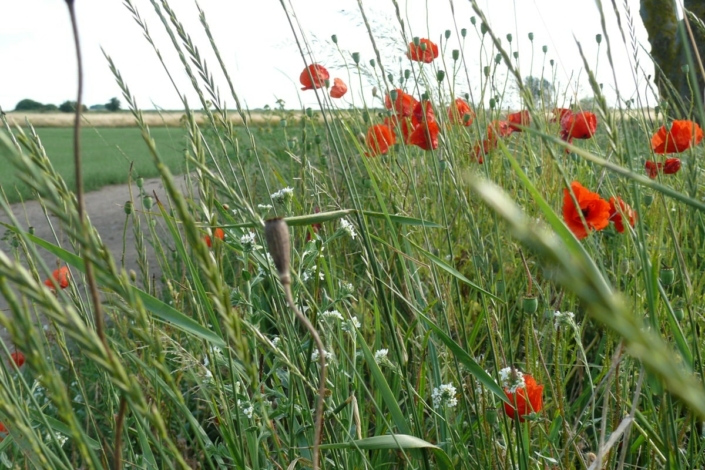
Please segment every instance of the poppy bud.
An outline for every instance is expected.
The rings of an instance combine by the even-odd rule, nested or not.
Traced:
[[[673,268],[667,267],[669,268],[662,268],[659,273],[659,279],[661,283],[665,286],[669,286],[673,284],[674,278],[674,272]]]
[[[475,16],[471,16],[470,21],[472,25],[475,25],[476,24],[476,20]]]
[[[514,51],[513,53],[513,57],[516,59],[518,59],[519,54],[518,51]]]
[[[307,117],[311,118],[313,116],[313,112],[312,108],[309,107],[305,109],[305,113]]]
[[[389,92],[389,96],[392,103],[396,103],[396,102],[398,98],[398,90],[396,89],[394,89]]]
[[[142,189],[144,185],[144,180],[142,177],[138,177],[136,181],[136,184],[139,189]]]
[[[644,203],[647,207],[651,205],[653,201],[653,195],[651,194],[645,194],[644,197]]]
[[[151,197],[150,196],[147,196],[143,197],[142,201],[144,208],[149,209],[151,209],[153,205],[153,201]]]
[[[324,82],[324,86],[325,88],[329,88],[330,87],[330,83],[331,83],[329,79],[325,79]]]
[[[688,64],[684,64],[681,69],[684,74],[688,74],[689,72],[689,66]]]
[[[30,226],[28,229],[28,231],[30,235],[34,235],[35,233],[35,228],[34,226]]]
[[[488,66],[484,66],[483,70],[485,77],[489,77],[490,73],[490,67]]]
[[[533,41],[534,37],[534,36],[533,32],[529,32],[531,33],[528,33],[528,37],[530,41]]]
[[[465,100],[468,101],[470,100],[470,96],[469,93],[465,93],[464,96]]]
[[[393,82],[394,78],[392,74],[390,74],[392,73],[388,74],[387,79],[388,77],[389,82],[393,84]]]
[[[135,270],[131,269],[129,271],[129,276],[132,283],[136,282],[137,278],[137,274]]]
[[[336,34],[333,34],[331,37],[332,42],[335,44],[339,43],[338,42],[338,39]]]
[[[454,49],[452,52],[452,57],[454,61],[457,61],[459,58],[459,52],[461,52],[457,49]]]
[[[378,90],[376,86],[372,88],[372,96],[375,97],[377,96],[378,92]]]
[[[376,63],[375,59],[371,59],[369,62],[370,66],[374,68],[376,64]]]
[[[485,413],[485,418],[488,424],[493,425],[497,424],[498,418],[498,414],[496,409],[487,409]]]
[[[489,103],[490,109],[494,109],[496,105],[495,99],[494,98],[490,98]]]
[[[682,307],[674,307],[673,311],[674,315],[679,322],[683,320],[684,316],[684,311]]]
[[[472,115],[468,113],[465,113],[462,119],[465,126],[466,124],[466,127],[471,120],[472,118]]]
[[[370,117],[369,112],[365,110],[362,115],[363,119],[363,122],[368,123],[370,122]]]
[[[484,35],[486,34],[488,30],[488,27],[483,21],[480,26],[481,33]]]
[[[545,44],[542,48],[542,50],[544,54],[547,53],[548,48]]]
[[[542,173],[542,165],[541,167],[540,165],[535,167],[535,171],[537,175],[541,175]]]
[[[285,119],[280,119],[279,123],[280,127],[287,127],[287,120]]]
[[[496,293],[500,295],[504,293],[506,289],[505,281],[500,279],[496,282],[495,287]]]
[[[502,58],[501,54],[497,54],[495,58],[495,60],[496,64],[500,64],[502,60]]]
[[[513,38],[512,34],[507,34],[506,37],[508,42],[511,43]]]
[[[276,267],[282,284],[285,285],[290,284],[291,281],[289,272],[290,266],[290,244],[288,227],[283,218],[268,219],[265,223],[265,236],[267,243],[267,247]]]
[[[522,301],[522,308],[524,313],[529,314],[534,314],[537,310],[538,305],[538,301],[536,297],[532,296],[525,296]]]
[[[596,36],[596,40],[597,44],[601,44],[602,40],[602,35],[598,33]]]
[[[429,95],[427,91],[426,91],[422,93],[421,97],[422,101],[430,100],[429,99]]]
[[[322,143],[322,139],[320,135],[318,134],[317,133],[314,137],[314,142],[316,145],[320,145]]]
[[[418,37],[413,37],[412,41],[415,46],[419,46],[420,44],[420,38]]]
[[[353,61],[354,61],[356,65],[358,65],[360,60],[360,53],[358,52],[354,52],[351,54]]]
[[[449,39],[451,35],[451,31],[449,30],[445,30],[444,35],[446,39]]]
[[[404,78],[408,80],[409,79],[411,74],[411,70],[407,69],[405,70],[404,71]]]
[[[132,201],[126,201],[124,207],[124,211],[127,215],[131,214],[133,209],[133,205]]]
[[[445,76],[445,72],[442,70],[438,70],[436,76],[438,82],[442,82],[444,80]]]
[[[466,28],[462,28],[460,32],[461,32],[461,36],[464,38],[465,38],[467,34],[467,30]]]
[[[551,67],[553,67],[555,62],[554,61],[552,58],[549,62]]]
[[[426,51],[427,47],[427,45],[425,42],[420,44],[420,47],[422,51]]]

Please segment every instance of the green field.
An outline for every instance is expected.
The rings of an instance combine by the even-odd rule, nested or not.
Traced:
[[[82,131],[82,156],[85,190],[92,191],[107,185],[124,183],[127,181],[130,166],[133,162],[133,176],[149,177],[156,176],[157,172],[145,143],[138,128],[107,128],[93,129],[87,128]],[[73,142],[73,130],[69,128],[38,128],[37,132],[53,166],[72,189],[74,185]],[[152,128],[151,133],[157,144],[161,157],[175,175],[182,173],[185,167],[184,158],[185,143],[183,130],[179,128]],[[0,175],[0,185],[11,203],[36,198],[21,180],[4,157],[0,157],[0,164],[4,170]]]

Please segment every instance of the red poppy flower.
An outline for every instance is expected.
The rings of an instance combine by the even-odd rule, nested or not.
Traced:
[[[564,117],[570,114],[573,114],[571,110],[567,108],[555,108],[553,111],[553,116],[551,120],[552,123],[558,122],[560,123]]]
[[[397,97],[393,107],[389,94],[385,98],[385,106],[388,110],[393,108],[396,114],[403,117],[410,117],[413,115],[413,111],[418,101],[413,96],[406,93],[400,89],[396,89]]]
[[[397,129],[401,130],[401,135],[402,133],[404,143],[409,143],[409,138],[412,133],[414,129],[412,122],[410,118],[394,116],[391,116],[384,119],[384,124],[396,132]]]
[[[8,431],[4,424],[0,422],[0,441],[1,441],[7,436],[8,432]]]
[[[513,130],[510,125],[507,121],[501,121],[495,120],[490,123],[487,128],[487,139],[494,145],[496,145],[499,137],[506,137],[512,134]]]
[[[651,140],[652,148],[656,154],[675,153],[680,153],[695,145],[699,144],[703,138],[703,131],[697,123],[687,120],[675,120],[672,124],[670,131],[666,131],[665,126],[662,126],[653,136]]]
[[[417,102],[413,109],[412,122],[413,126],[415,127],[423,123],[427,123],[436,122],[435,115],[431,102],[429,100],[425,100],[421,102]]]
[[[610,220],[614,222],[616,231],[623,234],[624,230],[623,215],[627,217],[631,226],[634,226],[637,216],[636,212],[625,202],[619,197],[611,197],[609,202],[610,208]],[[619,204],[619,210],[617,207]]]
[[[215,238],[217,238],[221,240],[224,240],[224,232],[222,228],[215,228],[213,232]],[[205,234],[204,239],[208,247],[211,248],[212,246],[212,240],[210,236]]]
[[[589,229],[600,230],[604,229],[609,224],[610,212],[610,205],[597,194],[592,192],[585,188],[578,182],[574,181],[571,186],[579,207],[576,207],[568,189],[563,189],[564,196],[563,207],[563,218],[570,229],[579,240],[587,237]],[[581,215],[584,217],[587,227],[583,223]]]
[[[69,270],[67,266],[62,266],[62,267],[53,271],[52,275],[53,281],[50,279],[45,280],[43,283],[53,290],[55,281],[57,283],[61,289],[65,289],[69,284],[69,278],[70,274]]]
[[[24,354],[18,351],[14,351],[16,352],[11,353],[11,359],[16,365],[19,368],[23,366],[25,362],[25,358]]]
[[[366,142],[367,146],[371,151],[366,155],[371,157],[387,153],[391,145],[396,144],[396,137],[392,129],[386,125],[382,124],[377,124],[369,128],[367,133]]]
[[[531,118],[528,110],[518,112],[509,114],[507,119],[509,126],[512,130],[517,132],[521,132],[521,129],[517,126],[529,126],[531,122]]]
[[[662,164],[649,160],[648,159],[645,163],[645,168],[649,177],[649,178],[654,179],[656,178],[660,169]]]
[[[489,154],[490,150],[496,147],[496,142],[494,145],[489,139],[485,139],[480,142],[476,143],[473,149],[473,153],[477,163],[482,164],[484,163],[484,156]]]
[[[303,85],[302,90],[309,90],[323,87],[326,79],[327,81],[330,77],[329,73],[324,66],[317,64],[312,64],[304,69],[300,76],[300,83]]]
[[[310,226],[311,230],[307,231],[306,238],[306,242],[308,242],[312,239],[312,232],[314,233],[313,234],[317,234],[320,230],[323,224],[319,223],[315,223]],[[314,213],[320,213],[320,209],[319,207],[315,207],[314,209]]]
[[[590,138],[595,134],[597,127],[597,119],[595,114],[587,111],[575,113],[564,113],[561,119],[561,138],[566,141],[570,142],[573,138],[580,139],[586,139]]]
[[[418,46],[412,42],[409,45],[407,57],[411,60],[428,63],[431,63],[439,54],[438,46],[428,39],[421,38]]]
[[[543,385],[538,385],[535,379],[530,374],[523,374],[525,385],[523,388],[519,388],[515,393],[511,393],[509,389],[505,388],[505,393],[511,405],[505,402],[504,405],[505,412],[510,419],[514,419],[516,414],[520,422],[524,422],[524,417],[533,412],[537,413],[541,411],[543,404]]]
[[[663,174],[675,174],[680,170],[681,166],[681,160],[677,158],[670,158],[665,161],[663,168]]]
[[[335,78],[334,83],[330,90],[330,96],[333,98],[340,98],[346,94],[348,90],[347,85],[343,81],[343,80],[339,78]]]
[[[430,122],[426,125],[422,124],[416,126],[409,138],[409,143],[417,146],[425,150],[430,150],[438,148],[438,140],[439,128],[436,122]]]
[[[460,124],[466,126],[466,127],[471,125],[474,119],[474,113],[467,102],[461,98],[457,98],[454,103],[449,106],[448,111],[449,121],[453,124]]]

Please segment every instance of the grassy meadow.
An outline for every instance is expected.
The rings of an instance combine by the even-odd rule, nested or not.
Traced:
[[[440,46],[424,38],[398,37],[408,53],[399,72],[389,73],[387,53],[363,60],[331,41],[349,70],[305,69],[300,82],[321,100],[320,110],[271,110],[271,121],[232,123],[223,99],[217,90],[227,90],[227,69],[217,61],[207,63],[167,1],[153,3],[172,39],[205,111],[201,117],[191,113],[170,129],[152,127],[138,108],[118,64],[107,58],[136,128],[83,128],[85,181],[125,177],[131,161],[138,176],[160,175],[169,197],[159,205],[144,204],[141,192],[125,208],[125,228],[135,232],[138,252],[154,249],[159,265],[128,272],[119,268],[97,232],[82,226],[71,189],[70,128],[8,129],[0,135],[0,158],[26,179],[29,194],[40,194],[46,208],[75,242],[75,250],[35,236],[14,220],[0,255],[0,291],[10,311],[0,319],[12,342],[0,345],[0,461],[8,468],[273,469],[625,469],[700,468],[705,467],[703,334],[705,295],[705,238],[702,131],[694,122],[696,115],[664,100],[658,110],[609,108],[596,81],[588,82],[594,95],[589,107],[530,90],[511,59],[512,41],[534,40],[498,37],[479,9],[468,23],[438,35]],[[334,78],[346,76],[373,81],[379,91],[359,97],[352,112],[332,95],[342,92]],[[480,94],[470,94],[462,57],[478,53],[486,64],[478,75]],[[172,175],[186,170],[194,175],[198,201],[179,192]],[[516,86],[522,106],[509,112],[504,93]],[[150,42],[149,29],[130,0],[124,3]],[[67,269],[54,271],[41,260],[47,250]],[[215,41],[197,45],[220,57]],[[1,180],[7,198],[16,179]],[[200,24],[211,38],[205,13]],[[239,102],[236,88],[226,101]]]

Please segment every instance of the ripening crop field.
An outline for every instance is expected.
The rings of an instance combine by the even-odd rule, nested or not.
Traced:
[[[246,115],[246,109],[227,111],[212,71],[199,50],[218,52],[215,40],[197,46],[167,2],[153,3],[174,31],[172,45],[185,53],[181,66],[192,78],[204,114],[188,113],[171,129],[149,127],[116,63],[108,62],[136,128],[83,128],[85,181],[98,184],[126,172],[132,160],[139,175],[159,174],[169,197],[155,205],[142,188],[125,207],[125,227],[134,230],[138,254],[158,260],[127,271],[119,266],[97,232],[82,222],[70,184],[70,129],[10,130],[21,144],[0,133],[0,158],[15,169],[75,243],[70,246],[32,235],[20,224],[7,226],[0,258],[0,292],[9,307],[0,322],[9,331],[0,368],[0,460],[22,468],[473,469],[701,468],[705,466],[703,360],[705,277],[702,116],[672,96],[651,109],[636,107],[640,99],[609,105],[592,75],[587,73],[590,99],[568,99],[545,64],[545,76],[523,76],[512,59],[512,44],[530,39],[499,36],[477,8],[469,23],[429,38],[400,36],[395,39],[405,50],[400,70],[391,70],[382,40],[374,58],[363,59],[331,38],[329,53],[312,62],[304,43],[300,92],[319,98],[319,108],[266,110],[263,122],[230,121],[231,114]],[[483,57],[478,87],[472,88],[463,69],[465,53]],[[185,170],[191,177],[197,200],[180,192],[171,175]],[[151,32],[130,1],[124,2],[148,40]],[[509,89],[517,89],[520,106],[509,107]],[[47,266],[40,255],[48,251],[61,267]],[[356,89],[364,79],[375,86],[373,91]],[[1,181],[7,196],[15,179]],[[211,37],[204,15],[199,23]]]

